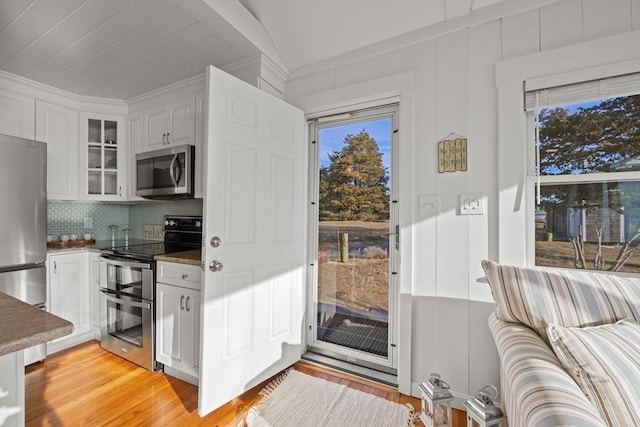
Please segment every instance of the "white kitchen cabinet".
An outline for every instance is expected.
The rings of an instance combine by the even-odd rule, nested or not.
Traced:
[[[92,322],[92,312],[91,283],[89,277],[89,267],[87,251],[76,251],[63,253],[55,253],[47,255],[47,301],[48,311],[73,323],[74,331],[69,335],[52,341],[47,344],[47,354],[51,354],[86,341],[93,339]]]
[[[25,389],[24,350],[15,352],[0,356],[0,426],[7,427],[21,427],[25,426]]]
[[[141,151],[148,151],[163,148],[169,146],[175,146],[187,144],[195,145],[196,121],[196,96],[189,96],[183,98],[177,99],[148,110],[144,112],[144,126],[143,145]]]
[[[16,93],[2,89],[0,89],[0,133],[15,136],[32,139],[34,138],[35,122],[35,99]]]
[[[103,317],[106,318],[106,313],[103,315],[100,308],[100,252],[87,252],[89,268],[89,294],[91,302],[92,325],[94,339],[100,340],[100,329]]]
[[[196,384],[199,371],[200,322],[201,304],[200,290],[201,282],[201,269],[197,266],[164,262],[157,262],[156,310],[156,360],[165,365],[165,372]],[[187,375],[182,377],[180,373]]]
[[[143,135],[144,121],[143,114],[139,113],[129,115],[127,119],[127,142],[129,155],[127,185],[127,200],[131,201],[136,200],[144,200],[144,198],[136,195],[136,183],[137,175],[135,157],[136,153],[142,152],[143,142]]]
[[[127,196],[126,189],[126,142],[124,125],[125,121],[123,116],[90,113],[80,113],[80,149],[79,153],[80,163],[80,186],[79,193],[81,199],[108,201],[125,201]]]
[[[64,107],[39,100],[36,100],[35,108],[36,114],[36,123],[35,136],[36,140],[47,142],[47,199],[70,200],[78,200],[79,189],[78,182],[78,115],[77,111]]]
[[[204,106],[204,94],[198,92],[188,96],[181,90],[182,94],[175,92],[170,96],[166,94],[160,95],[154,95],[131,107],[132,112],[127,118],[128,164],[128,201],[140,201],[145,199],[135,195],[136,187],[136,154],[153,150],[182,145],[195,145],[194,194],[196,198],[202,198],[203,192],[203,151],[202,144],[204,132],[203,110]],[[186,92],[193,93],[195,89],[191,88]]]

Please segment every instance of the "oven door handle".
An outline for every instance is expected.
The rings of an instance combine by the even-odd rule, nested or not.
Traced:
[[[128,261],[123,261],[118,258],[113,258],[107,255],[101,255],[101,261],[109,264],[118,266],[123,267],[134,268],[151,269],[151,265],[146,263],[140,263]]]
[[[109,301],[120,304],[125,305],[147,309],[151,310],[151,305],[150,303],[125,300],[115,297],[108,291],[101,289],[100,292],[102,292]]]

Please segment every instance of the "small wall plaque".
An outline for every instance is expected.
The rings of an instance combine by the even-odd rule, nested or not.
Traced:
[[[164,234],[163,225],[144,225],[143,231],[144,235],[143,236],[144,240],[163,241],[164,239]]]
[[[438,172],[441,173],[445,172],[466,171],[467,169],[467,139],[462,137],[450,139],[451,135],[438,143]]]

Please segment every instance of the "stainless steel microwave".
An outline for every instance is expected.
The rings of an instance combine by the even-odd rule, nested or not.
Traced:
[[[195,147],[191,145],[183,145],[174,147],[136,154],[136,195],[152,199],[187,198],[194,198],[194,169]]]

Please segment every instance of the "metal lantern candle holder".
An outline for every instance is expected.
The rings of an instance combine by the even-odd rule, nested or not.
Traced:
[[[455,399],[451,393],[449,384],[442,380],[438,373],[431,373],[427,382],[420,384],[422,407],[420,418],[425,427],[452,427],[452,413],[451,402]]]
[[[498,396],[498,389],[492,385],[487,385],[477,391],[476,397],[465,402],[464,405],[467,410],[467,427],[480,427],[499,426],[504,416],[500,408],[496,407],[494,403]]]

